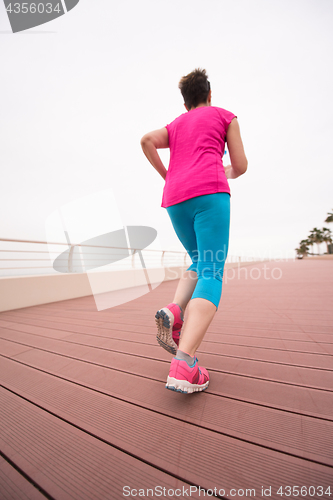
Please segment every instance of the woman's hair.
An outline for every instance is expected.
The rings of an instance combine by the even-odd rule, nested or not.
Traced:
[[[185,104],[189,110],[190,108],[196,107],[200,104],[206,102],[207,100],[210,88],[210,83],[208,80],[208,76],[205,69],[198,68],[193,71],[187,75],[182,77],[179,83],[179,88],[184,99]]]

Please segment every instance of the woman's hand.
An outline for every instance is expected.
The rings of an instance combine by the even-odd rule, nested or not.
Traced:
[[[225,174],[227,178],[228,179],[232,178],[232,167],[231,165],[227,165],[225,166],[224,167]]]

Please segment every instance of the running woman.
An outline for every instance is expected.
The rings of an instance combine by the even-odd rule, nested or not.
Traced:
[[[206,70],[197,69],[180,79],[179,86],[187,112],[181,115],[165,127],[142,136],[141,145],[144,153],[149,161],[165,181],[161,206],[167,210],[176,234],[192,260],[192,264],[185,272],[180,280],[172,302],[158,311],[155,316],[158,331],[157,340],[162,347],[175,356],[172,360],[166,385],[168,389],[185,393],[191,393],[205,390],[209,383],[209,375],[206,369],[198,366],[198,361],[195,355],[218,308],[222,291],[222,281],[224,266],[228,251],[230,215],[230,190],[227,179],[235,179],[247,171],[247,162],[236,115],[224,109],[211,105],[211,91]],[[164,166],[157,151],[162,148],[170,148],[170,159],[168,171]],[[223,166],[222,159],[227,142],[231,165]],[[187,307],[186,321],[183,327],[184,313]]]

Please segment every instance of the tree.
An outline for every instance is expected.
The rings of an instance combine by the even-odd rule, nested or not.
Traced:
[[[319,229],[315,227],[311,230],[307,239],[301,241],[299,248],[295,249],[298,255],[306,255],[310,253],[311,255],[315,255],[313,251],[313,245],[317,243],[318,255],[320,255],[320,249],[319,245],[323,242],[325,242],[327,247],[327,253],[329,253],[329,249],[328,244],[332,244],[333,239],[332,238],[332,234],[331,230],[325,227]],[[333,223],[333,212],[328,212],[327,217],[325,220],[326,223]],[[309,251],[309,247],[311,247],[311,254]]]
[[[331,243],[332,243],[332,234],[330,229],[328,228],[323,227],[322,230],[322,241],[326,243],[327,249],[327,253],[329,253],[328,244]]]
[[[314,236],[311,231],[308,237],[305,241],[307,241],[308,244],[311,248],[311,254],[313,254],[314,237]]]
[[[299,247],[295,249],[297,253],[297,255],[307,255],[309,251],[309,244],[308,240],[302,240],[299,245]]]
[[[309,241],[312,246],[315,242],[317,244],[318,254],[319,255],[320,253],[319,248],[319,244],[323,242],[323,234],[321,230],[315,227],[314,229],[310,231],[309,240]]]
[[[326,223],[333,223],[333,214],[332,212],[328,212],[327,217],[325,220]]]

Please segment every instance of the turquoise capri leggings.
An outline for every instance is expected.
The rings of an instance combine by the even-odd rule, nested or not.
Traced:
[[[177,236],[187,251],[192,261],[192,265],[187,269],[196,271],[198,279],[195,289],[191,298],[203,298],[212,302],[218,309],[222,291],[222,282],[224,266],[228,251],[230,218],[230,195],[226,193],[213,193],[192,198],[166,208]]]

